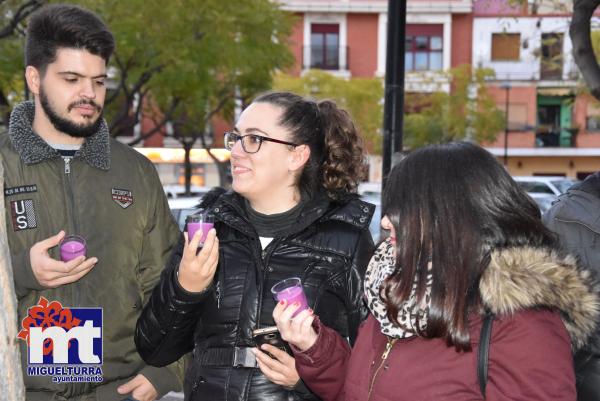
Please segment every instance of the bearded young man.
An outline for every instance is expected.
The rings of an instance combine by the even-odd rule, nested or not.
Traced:
[[[113,36],[103,22],[93,13],[73,5],[51,5],[43,8],[32,17],[28,28],[25,55],[27,84],[35,100],[18,104],[11,114],[8,135],[0,136],[0,150],[4,167],[6,219],[15,284],[19,305],[19,323],[28,316],[28,309],[36,305],[42,296],[49,302],[57,301],[65,308],[102,308],[101,347],[101,380],[83,380],[82,374],[74,374],[67,382],[27,369],[32,363],[27,341],[21,341],[22,361],[28,400],[121,400],[128,396],[141,401],[153,400],[169,391],[182,388],[180,365],[158,368],[147,366],[137,354],[133,339],[136,321],[180,233],[170,213],[160,181],[153,165],[136,151],[110,138],[106,122],[102,117],[106,92],[107,64],[114,49]],[[66,262],[60,260],[58,246],[66,234],[78,234],[87,240],[87,254]],[[65,322],[47,310],[45,325],[60,325]],[[83,344],[77,339],[68,345],[82,354]]]

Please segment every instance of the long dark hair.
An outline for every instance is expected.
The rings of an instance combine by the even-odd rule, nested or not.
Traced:
[[[291,140],[295,143],[308,145],[310,149],[310,157],[303,169],[298,180],[298,186],[301,191],[311,195],[324,188],[330,197],[334,199],[342,199],[348,194],[355,191],[366,170],[365,158],[363,149],[362,140],[350,116],[345,110],[341,109],[331,100],[314,101],[289,92],[270,92],[258,96],[253,102],[267,103],[280,107],[283,111],[279,124],[291,132]]]
[[[391,171],[383,195],[383,212],[391,221],[396,232],[396,271],[385,280],[381,291],[387,306],[388,317],[396,323],[399,306],[409,297],[413,283],[417,283],[417,303],[421,304],[426,292],[426,278],[429,271],[432,275],[431,297],[426,329],[418,333],[425,338],[443,338],[458,350],[470,350],[470,338],[468,328],[468,313],[480,308],[479,281],[483,272],[489,264],[491,251],[519,246],[552,247],[556,245],[554,235],[543,225],[538,207],[516,183],[490,153],[476,145],[464,141],[426,147],[413,151]],[[431,271],[427,266],[431,260]]]

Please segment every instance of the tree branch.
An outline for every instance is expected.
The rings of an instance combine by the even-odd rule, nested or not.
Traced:
[[[128,69],[124,67],[122,62],[120,58],[116,52],[114,55],[114,59],[117,65],[120,72],[119,76],[119,84],[117,88],[105,102],[105,105],[110,104],[117,99],[121,92],[125,92],[127,88],[126,87],[126,82],[128,75]]]
[[[154,74],[159,73],[165,65],[158,65],[149,69],[141,74],[138,79],[130,89],[125,82],[127,76],[127,72],[131,67],[131,63],[123,64],[122,60],[116,57],[115,60],[121,71],[124,76],[121,81],[121,90],[123,91],[124,101],[121,111],[112,121],[109,128],[110,132],[114,134],[123,130],[117,127],[131,117],[131,109],[136,95],[140,95],[140,103],[142,103],[145,92],[144,87],[150,80]],[[137,124],[139,121],[139,114],[135,115],[136,120],[133,125]]]
[[[573,43],[573,56],[592,94],[595,98],[600,100],[600,68],[598,65],[591,41],[590,24],[591,19],[595,10],[600,4],[600,0],[575,0],[573,14],[569,31],[571,39]]]
[[[28,17],[32,13],[42,6],[46,2],[43,0],[30,0],[21,5],[17,11],[14,14],[6,26],[0,29],[0,39],[6,38],[12,35],[18,27],[20,23]]]
[[[169,109],[163,116],[159,122],[154,119],[154,126],[149,132],[143,133],[139,137],[132,141],[127,144],[131,146],[134,146],[145,140],[149,138],[161,130],[165,125],[168,121],[172,120],[174,114],[181,101],[179,98],[174,98]]]
[[[138,124],[140,120],[140,112],[146,96],[149,90],[145,90],[139,94],[138,103],[134,112],[131,112],[131,107],[132,103],[127,102],[123,105],[121,113],[118,118],[113,121],[111,125],[113,128],[110,132],[113,137],[115,137],[134,128],[136,124]]]

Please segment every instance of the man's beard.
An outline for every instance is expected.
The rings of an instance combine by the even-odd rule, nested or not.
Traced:
[[[49,100],[44,90],[40,86],[40,103],[49,120],[57,130],[70,136],[78,138],[86,138],[91,136],[99,130],[103,120],[102,115],[102,107],[99,106],[91,100],[81,100],[73,103],[68,106],[68,111],[77,106],[85,104],[96,108],[99,113],[99,115],[95,121],[88,124],[78,124],[59,116],[50,104]]]

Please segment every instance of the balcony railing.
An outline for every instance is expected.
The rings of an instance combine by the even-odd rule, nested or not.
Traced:
[[[579,129],[575,128],[546,127],[545,127],[539,127],[536,131],[536,147],[576,147],[576,135]]]
[[[332,46],[312,45],[303,47],[303,53],[302,57],[303,61],[303,69],[343,70],[348,70],[348,46]]]

